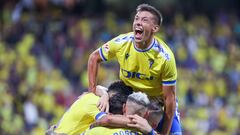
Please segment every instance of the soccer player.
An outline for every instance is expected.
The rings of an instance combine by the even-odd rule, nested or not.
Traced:
[[[101,117],[105,117],[106,113],[104,112],[99,111],[98,107],[97,109],[97,104],[100,98],[101,97],[99,97],[92,93],[88,93],[80,96],[79,99],[74,102],[69,109],[63,116],[58,124],[54,130],[55,135],[56,134],[63,134],[72,135],[79,134],[85,131],[94,121],[103,118]],[[122,105],[126,102],[128,95],[132,93],[132,89],[124,84],[122,81],[115,81],[117,82],[113,82],[108,88],[107,92],[110,98],[109,100],[110,104],[110,112],[116,114],[123,114],[122,109]],[[102,92],[103,94],[103,89]]]
[[[144,92],[149,96],[151,101],[159,101],[159,104],[164,104],[164,116],[162,122],[158,125],[160,133],[165,134],[176,134],[181,135],[181,127],[180,123],[179,114],[177,110],[176,90],[176,86],[177,73],[175,59],[173,53],[164,41],[158,37],[155,36],[155,33],[159,31],[162,21],[162,17],[159,11],[155,8],[147,4],[142,4],[137,7],[135,16],[132,27],[133,32],[122,34],[109,41],[102,46],[91,54],[88,61],[89,90],[95,93],[97,84],[96,80],[98,68],[99,63],[103,61],[107,61],[113,58],[116,58],[120,66],[120,79],[126,84],[132,87],[136,91],[140,91]],[[106,106],[107,98],[102,98],[99,107],[102,111],[108,111],[108,106]]]
[[[142,132],[143,133],[147,133],[151,130],[149,129],[156,129],[158,124],[162,117],[163,112],[162,107],[159,107],[159,104],[156,102],[152,102],[148,105],[147,109],[147,113],[146,111],[141,112],[140,116],[141,115],[145,117],[143,118],[137,115],[127,115],[127,117],[123,115],[108,115],[105,117],[94,122],[91,127],[102,126],[111,128],[116,127],[134,128],[137,130]],[[137,110],[137,109],[133,107],[132,106],[133,110]],[[128,112],[128,114],[131,114],[131,112]],[[136,99],[135,101],[137,101]],[[137,106],[139,106],[138,104]],[[145,118],[147,119],[144,119]]]
[[[126,104],[123,108],[124,114],[125,115],[129,115],[128,118],[130,118],[131,124],[130,122],[129,126],[139,129],[145,134],[154,134],[154,130],[152,128],[145,119],[141,118],[145,116],[148,110],[147,106],[148,106],[150,101],[149,100],[147,97],[147,95],[141,92],[137,92],[130,95],[128,97]],[[99,135],[100,133],[106,135],[112,135],[137,134],[135,135],[141,134],[136,129],[124,128],[113,128],[99,127],[95,127],[93,128],[88,130],[83,134],[86,135]]]

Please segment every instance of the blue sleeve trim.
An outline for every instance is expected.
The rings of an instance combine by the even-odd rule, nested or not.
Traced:
[[[176,80],[172,80],[174,81],[162,81],[162,84],[166,86],[167,85],[175,85],[176,84]]]
[[[102,47],[99,49],[100,58],[101,56],[102,60],[106,61],[108,60],[104,57]]]
[[[154,135],[154,130],[152,128],[151,132],[148,133],[148,135]]]
[[[95,120],[97,120],[101,118],[105,115],[107,114],[105,112],[101,112],[99,113],[95,116]]]

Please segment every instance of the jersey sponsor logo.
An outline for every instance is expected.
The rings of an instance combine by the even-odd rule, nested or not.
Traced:
[[[134,78],[144,80],[152,80],[155,78],[153,76],[149,76],[145,74],[137,72],[128,71],[124,69],[121,69],[121,72],[124,77],[129,78]]]

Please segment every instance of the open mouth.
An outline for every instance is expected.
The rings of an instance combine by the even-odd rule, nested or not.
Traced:
[[[137,39],[141,39],[143,34],[143,30],[138,28],[136,28],[134,32],[135,34],[135,38]]]

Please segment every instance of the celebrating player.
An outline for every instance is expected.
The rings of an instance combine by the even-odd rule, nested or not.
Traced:
[[[151,101],[158,101],[159,103],[164,105],[164,116],[162,120],[158,126],[158,130],[163,134],[174,134],[181,135],[181,128],[180,123],[179,114],[177,110],[176,89],[176,85],[177,73],[175,60],[174,56],[172,52],[165,42],[161,39],[153,35],[159,31],[162,21],[162,17],[159,11],[155,8],[147,4],[142,4],[137,7],[135,17],[133,23],[133,32],[122,34],[111,40],[95,51],[90,55],[88,63],[89,91],[96,92],[96,87],[97,83],[96,80],[98,68],[98,64],[102,61],[107,61],[115,57],[120,65],[120,79],[126,84],[132,87],[136,91],[140,91],[144,92],[149,96]],[[101,100],[99,107],[102,111],[108,111],[107,100],[109,99],[105,95]]]
[[[72,135],[79,134],[85,131],[94,121],[103,118],[101,117],[105,117],[106,113],[104,112],[100,112],[98,108],[97,109],[97,104],[99,100],[100,97],[97,96],[92,93],[87,93],[80,96],[79,99],[74,102],[69,109],[63,116],[56,127],[48,132],[49,135],[52,132],[57,135],[58,134],[63,134]],[[107,92],[109,96],[110,108],[109,112],[113,113],[114,114],[123,114],[122,109],[123,104],[126,102],[128,95],[132,93],[132,89],[124,84],[122,81],[115,81],[108,87],[108,91]],[[103,95],[104,94],[101,94],[106,92],[103,88],[103,87],[98,87],[97,91],[99,95]]]
[[[162,117],[162,107],[159,107],[159,104],[155,102],[151,102],[148,106],[147,109],[147,113],[145,110],[146,109],[144,105],[140,107],[145,108],[144,110],[139,109],[138,109],[141,104],[141,102],[139,102],[139,98],[137,99],[131,101],[131,97],[130,99],[130,103],[133,101],[135,101],[135,103],[125,106],[124,113],[125,111],[125,116],[123,115],[109,115],[103,118],[96,121],[92,124],[92,127],[101,126],[107,127],[110,128],[124,128],[128,129],[130,128],[134,128],[138,131],[140,131],[145,134],[150,132],[151,130],[151,135],[154,128],[155,129],[156,129],[158,124]],[[125,108],[130,108],[132,110],[137,110],[135,111],[129,111],[129,109],[127,109]],[[135,115],[127,115],[127,117],[126,118],[126,114],[134,114]],[[140,115],[141,116],[139,116],[135,114],[133,113],[136,113]],[[126,103],[129,104],[129,102]],[[133,105],[136,104],[138,105]]]
[[[130,118],[129,123],[128,125],[137,129],[134,130],[129,128],[113,128],[99,127],[95,127],[86,131],[84,134],[85,135],[99,135],[99,133],[101,133],[105,135],[115,135],[122,134],[120,135],[129,134],[140,134],[137,130],[141,129],[140,130],[141,132],[145,134],[154,134],[154,130],[152,128],[145,119],[141,118],[145,116],[148,110],[149,100],[147,97],[147,95],[141,92],[137,92],[130,95],[129,94],[127,101],[125,106],[124,104],[123,110],[125,115],[129,115],[128,118]],[[155,119],[151,122],[156,121],[157,117],[155,117]],[[108,124],[110,123],[105,123]]]

